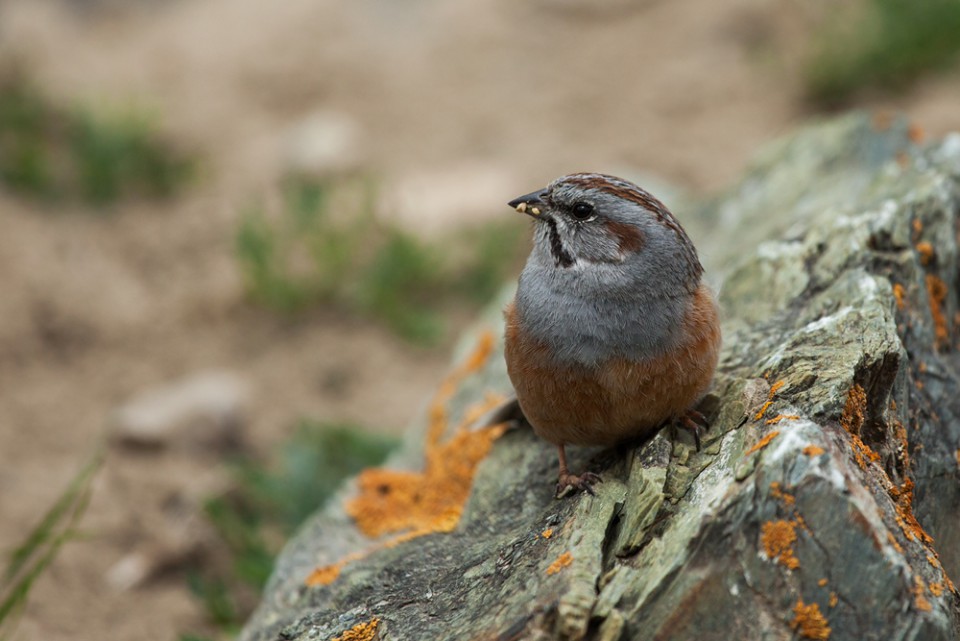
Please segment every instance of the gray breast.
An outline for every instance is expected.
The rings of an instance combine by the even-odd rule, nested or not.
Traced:
[[[516,311],[525,331],[549,347],[559,362],[593,366],[606,360],[617,357],[640,360],[656,357],[676,345],[681,337],[681,322],[690,304],[689,297],[667,298],[654,296],[644,287],[622,281],[622,272],[612,272],[609,278],[593,264],[587,273],[576,268],[559,270],[528,263],[520,278],[517,296]]]

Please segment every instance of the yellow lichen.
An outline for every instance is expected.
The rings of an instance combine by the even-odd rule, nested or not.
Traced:
[[[372,641],[376,636],[380,621],[377,617],[370,621],[358,624],[343,633],[341,636],[331,639],[331,641]]]
[[[830,608],[834,608],[839,602],[839,598],[836,592],[832,591],[831,590],[828,603]]]
[[[931,315],[933,319],[936,342],[937,347],[944,347],[948,345],[949,333],[948,324],[943,311],[943,307],[948,293],[948,289],[945,283],[935,275],[929,274],[926,277],[926,285],[928,293]]]
[[[792,628],[798,631],[801,637],[818,641],[825,641],[830,638],[831,630],[827,621],[821,612],[818,604],[814,603],[806,604],[800,599],[793,608],[794,618],[791,623]]]
[[[944,590],[944,584],[937,582],[931,582],[928,587],[930,591],[935,597],[939,597],[943,594]]]
[[[776,561],[791,570],[799,567],[799,561],[796,557],[792,546],[797,539],[794,522],[783,520],[765,522],[762,527],[761,538],[761,543],[768,558]]]
[[[822,455],[825,451],[822,447],[812,444],[810,444],[803,448],[802,452],[806,455],[812,457]]]
[[[823,587],[825,587],[828,583],[829,582],[827,578],[821,578],[818,582],[818,586]]]
[[[549,575],[553,575],[558,573],[563,569],[567,567],[571,564],[573,559],[572,555],[569,551],[562,554],[547,568],[546,573]]]
[[[776,430],[773,430],[762,437],[761,439],[745,452],[744,456],[749,455],[767,446],[780,432]]]

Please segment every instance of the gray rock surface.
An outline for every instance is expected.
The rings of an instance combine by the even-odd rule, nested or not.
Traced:
[[[601,472],[597,495],[554,500],[555,452],[525,428],[505,432],[478,466],[472,489],[457,526],[383,545],[364,535],[346,512],[359,488],[351,483],[292,540],[280,558],[262,604],[241,635],[243,640],[365,638],[354,626],[374,621],[379,639],[716,639],[946,640],[959,638],[958,594],[948,576],[960,573],[959,489],[960,391],[957,374],[958,218],[960,214],[960,135],[918,147],[904,122],[882,124],[858,114],[818,125],[770,148],[739,186],[697,212],[678,212],[707,250],[708,270],[724,275],[721,296],[725,317],[725,345],[714,393],[702,405],[713,421],[699,453],[686,435],[663,432],[646,444],[602,450],[573,450],[573,465]],[[495,351],[480,370],[459,382],[451,399],[439,399],[453,418],[488,391],[510,392],[501,356]],[[420,470],[431,464],[425,420],[390,464],[397,469]],[[340,575],[325,585],[305,586],[313,568],[339,563]],[[481,324],[499,336],[498,309]]]

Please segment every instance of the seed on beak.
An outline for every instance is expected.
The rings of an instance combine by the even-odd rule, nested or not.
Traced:
[[[532,214],[536,216],[540,215],[541,212],[540,209],[536,208],[537,207],[532,207],[530,211],[531,211]]]
[[[527,206],[527,202],[520,202],[516,207],[516,211],[520,212],[521,213],[526,213]]]

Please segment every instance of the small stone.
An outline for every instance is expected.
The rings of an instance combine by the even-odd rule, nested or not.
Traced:
[[[318,178],[347,173],[356,169],[362,164],[363,158],[361,139],[362,131],[358,122],[350,114],[334,111],[319,111],[309,115],[291,127],[285,137],[284,164],[288,173]]]
[[[239,445],[249,393],[248,385],[238,375],[223,371],[211,371],[193,375],[175,382],[149,389],[139,394],[115,411],[112,418],[113,434],[123,443],[143,447],[164,447],[184,441],[190,445],[204,449],[223,449]]]

